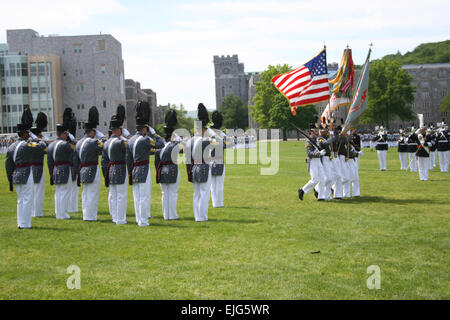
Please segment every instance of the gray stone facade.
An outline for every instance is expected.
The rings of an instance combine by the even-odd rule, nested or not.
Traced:
[[[87,121],[89,108],[94,105],[98,108],[100,116],[98,129],[105,134],[107,133],[110,119],[115,112],[118,104],[125,104],[124,65],[122,58],[122,52],[121,43],[108,34],[72,36],[41,36],[35,31],[31,29],[22,29],[18,30],[7,30],[7,41],[11,51],[37,56],[42,55],[52,55],[59,56],[61,60],[62,108],[71,107],[78,120],[78,136],[82,135],[82,122]],[[59,123],[63,119],[54,119]]]

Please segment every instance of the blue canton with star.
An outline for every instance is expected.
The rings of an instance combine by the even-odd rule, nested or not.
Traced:
[[[308,68],[312,78],[316,76],[318,76],[323,75],[328,73],[327,69],[326,56],[326,50],[323,50],[320,54],[305,64],[305,68],[306,66]]]

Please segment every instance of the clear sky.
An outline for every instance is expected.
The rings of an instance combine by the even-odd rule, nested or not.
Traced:
[[[141,82],[142,88],[150,88],[156,91],[159,104],[182,103],[190,110],[195,109],[198,103],[202,102],[209,108],[215,108],[213,55],[239,54],[239,60],[245,64],[245,71],[262,71],[269,65],[288,63],[293,66],[301,65],[318,53],[325,43],[327,47],[328,62],[339,62],[344,48],[348,45],[353,49],[353,57],[356,64],[363,64],[370,42],[374,44],[372,58],[376,59],[390,53],[412,51],[419,43],[441,41],[450,39],[450,0],[417,1],[413,0],[331,1],[276,1],[272,0],[214,1],[191,0],[187,1],[99,0],[38,0],[0,0],[0,42],[6,42],[6,30],[31,28],[43,35],[54,34],[67,35],[107,33],[112,35],[122,43],[123,57],[125,64],[125,77]]]

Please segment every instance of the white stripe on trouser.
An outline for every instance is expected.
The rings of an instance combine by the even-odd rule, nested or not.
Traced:
[[[72,212],[73,213],[78,212],[78,200],[79,188],[77,185],[77,181],[72,179],[70,176],[69,179],[68,183],[70,186],[70,191],[68,208],[68,212]]]
[[[208,208],[210,196],[211,178],[211,169],[209,168],[208,178],[206,182],[202,183],[193,182],[194,189],[193,198],[193,209],[195,221],[204,221],[208,220]]]
[[[82,192],[82,202],[83,220],[88,221],[93,221],[97,220],[98,205],[98,201],[100,193],[100,168],[97,166],[96,174],[92,183],[83,183]]]
[[[429,157],[418,157],[418,166],[419,176],[420,180],[428,180],[429,166]]]
[[[128,177],[126,176],[123,184],[110,184],[109,186],[108,201],[110,213],[112,217],[113,222],[117,224],[126,224],[127,201],[128,195]]]
[[[407,157],[408,153],[406,152],[399,152],[399,156],[401,167],[400,169],[403,170],[407,170],[408,168],[408,161]]]
[[[322,164],[324,176],[323,189],[323,193],[324,199],[329,200],[331,199],[331,188],[332,184],[336,179],[335,174],[334,167],[332,162],[328,156],[324,156],[322,159]],[[320,183],[315,187],[317,192],[319,192],[322,187]]]
[[[320,186],[318,192],[318,198],[321,199],[325,199],[324,194],[324,184],[325,180],[324,175],[324,171],[320,158],[311,158],[309,163],[309,167],[310,179],[302,188],[305,194],[309,193],[316,185],[320,183]]]
[[[417,158],[415,154],[416,153],[408,153],[409,159],[409,164],[411,173],[412,172],[417,172]]]
[[[45,196],[45,183],[44,170],[43,170],[40,181],[37,183],[33,183],[33,196],[34,198],[32,212],[32,217],[42,217],[43,213],[42,208]]]
[[[380,170],[386,170],[387,168],[387,157],[386,159],[387,154],[387,150],[377,150],[377,154],[378,154]]]
[[[441,172],[448,172],[448,166],[447,151],[438,151],[439,159],[440,168]]]
[[[220,176],[212,176],[211,179],[211,194],[212,204],[214,208],[219,207],[223,207],[224,205],[224,187],[225,169],[225,165],[224,167],[223,174]]]
[[[343,184],[342,182],[343,178],[343,174],[341,169],[341,165],[339,157],[336,157],[332,159],[332,168],[334,168],[334,178],[333,186],[334,192],[333,197],[336,198],[342,198],[343,192]]]
[[[148,173],[146,178],[146,182],[142,183],[133,183],[133,193],[136,222],[139,226],[149,226],[148,220],[150,217],[150,212],[151,206],[150,208],[151,194],[151,185],[150,166],[148,169]]]
[[[68,214],[68,208],[70,197],[71,186],[69,182],[65,184],[55,184],[55,213],[56,219],[69,219],[70,217]],[[69,169],[69,179],[70,181],[71,170],[73,169]]]
[[[178,190],[180,179],[180,175],[178,171],[176,182],[174,183],[160,183],[161,188],[162,192],[162,206],[163,216],[165,220],[171,220],[178,219],[177,210],[177,206]]]
[[[33,180],[31,171],[26,184],[15,184],[17,196],[17,219],[18,227],[23,228],[31,228],[32,213],[33,201],[34,200],[33,193]]]

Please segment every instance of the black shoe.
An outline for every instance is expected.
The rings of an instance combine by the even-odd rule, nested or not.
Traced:
[[[300,188],[299,190],[298,188],[298,195],[300,200],[303,200],[304,191]]]
[[[334,199],[338,200],[342,200],[342,198],[340,197],[335,197]]]
[[[324,199],[319,199],[316,201],[324,201]]]
[[[314,194],[316,198],[317,200],[318,198],[318,193],[314,188]]]

